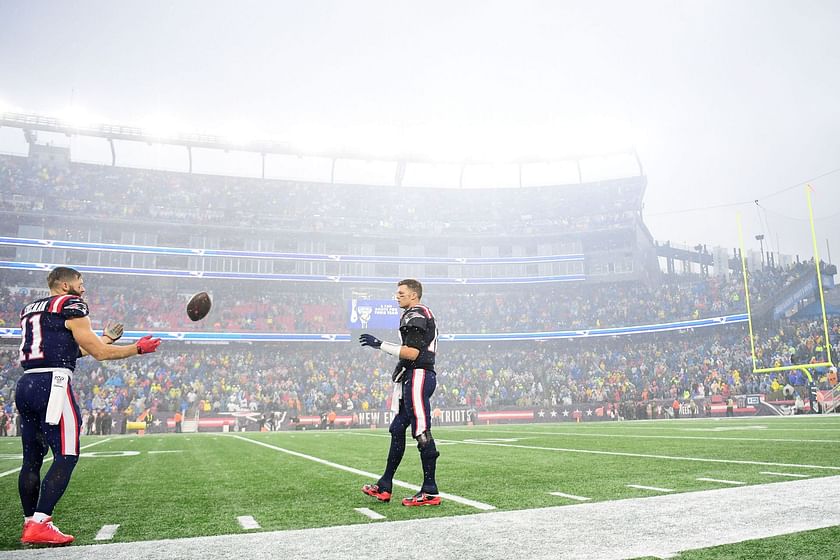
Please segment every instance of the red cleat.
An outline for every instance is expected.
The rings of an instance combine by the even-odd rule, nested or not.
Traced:
[[[391,492],[382,490],[379,488],[378,484],[365,484],[362,489],[362,492],[369,496],[373,497],[382,502],[389,502],[391,498]]]
[[[33,521],[25,522],[21,539],[21,543],[33,545],[66,545],[74,542],[74,536],[62,533],[52,522],[52,517],[47,517],[44,521],[40,523]]]
[[[402,501],[402,505],[407,506],[436,506],[441,504],[441,499],[439,495],[426,493],[421,491],[414,495],[403,499]]]

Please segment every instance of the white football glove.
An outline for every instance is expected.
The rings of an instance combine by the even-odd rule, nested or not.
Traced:
[[[124,329],[124,325],[121,323],[114,323],[108,322],[105,327],[103,331],[103,335],[115,342],[121,338],[123,334]]]

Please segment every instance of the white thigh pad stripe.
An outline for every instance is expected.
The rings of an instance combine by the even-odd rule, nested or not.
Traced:
[[[416,430],[414,436],[416,436],[427,430],[425,415],[425,410],[423,397],[426,369],[413,369],[412,392],[412,401],[416,422]]]
[[[71,394],[71,388],[68,383],[66,390],[66,396],[62,413],[62,417],[61,428],[63,432],[62,437],[62,455],[77,455],[76,451],[79,434],[76,415]]]

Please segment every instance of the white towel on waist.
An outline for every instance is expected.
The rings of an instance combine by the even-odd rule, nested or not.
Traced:
[[[395,383],[394,385],[390,409],[392,413],[397,414],[399,411],[399,402],[402,397],[402,383]]]
[[[46,423],[52,425],[58,425],[62,416],[67,395],[67,389],[71,376],[71,372],[66,369],[60,368],[52,371],[51,389],[46,414]]]

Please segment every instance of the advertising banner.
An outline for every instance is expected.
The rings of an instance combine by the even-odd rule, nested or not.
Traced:
[[[395,330],[399,328],[399,322],[402,311],[394,300],[351,299],[349,304],[348,327],[351,330]]]

